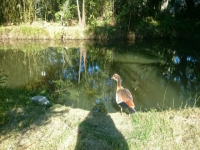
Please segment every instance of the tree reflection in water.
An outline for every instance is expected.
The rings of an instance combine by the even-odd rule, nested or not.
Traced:
[[[185,105],[186,101],[189,105],[193,105],[199,97],[200,82],[199,64],[198,51],[198,47],[186,46],[174,42],[172,43],[159,41],[141,42],[136,42],[129,45],[125,43],[95,43],[84,41],[78,41],[62,45],[42,47],[30,44],[16,48],[17,46],[3,48],[4,50],[0,51],[0,69],[8,76],[6,85],[15,88],[24,87],[28,90],[34,91],[33,94],[39,92],[49,97],[52,102],[70,106],[89,110],[96,105],[97,100],[105,104],[107,111],[111,112],[115,112],[117,108],[113,107],[114,102],[115,84],[110,80],[110,76],[114,73],[118,73],[122,78],[122,83],[124,87],[129,88],[135,97],[136,109],[147,110],[152,108],[156,108],[162,110],[168,107],[176,108]]]

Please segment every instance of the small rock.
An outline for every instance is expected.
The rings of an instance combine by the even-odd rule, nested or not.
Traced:
[[[33,101],[34,101],[42,105],[49,105],[50,103],[48,99],[46,97],[42,96],[33,96],[35,97],[31,97],[30,100]]]

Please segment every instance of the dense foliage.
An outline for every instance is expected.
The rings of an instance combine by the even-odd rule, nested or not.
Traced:
[[[115,0],[92,0],[88,1],[82,0],[22,0],[5,0],[1,2],[0,9],[0,24],[7,25],[17,24],[24,23],[31,23],[35,21],[60,22],[64,25],[71,26],[75,25],[79,23],[79,25],[94,27],[101,26],[115,26],[123,32],[129,34],[133,32],[139,37],[159,37],[176,38],[180,37],[191,38],[195,37],[199,38],[200,33],[199,32],[200,24],[199,26],[200,14],[200,0],[135,0],[131,1]]]

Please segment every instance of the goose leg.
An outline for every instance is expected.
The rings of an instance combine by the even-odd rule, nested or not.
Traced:
[[[123,110],[121,106],[120,109],[121,114],[122,116],[122,112]]]

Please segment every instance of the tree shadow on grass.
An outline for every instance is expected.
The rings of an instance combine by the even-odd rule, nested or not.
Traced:
[[[33,106],[29,109],[23,108],[17,108],[11,113],[13,114],[10,122],[4,126],[0,127],[0,134],[1,132],[0,141],[0,149],[36,149],[41,148],[45,146],[47,150],[48,149],[51,149],[52,145],[55,147],[59,146],[59,138],[65,131],[70,129],[65,129],[66,123],[67,122],[65,118],[68,114],[69,112],[69,108],[61,105],[56,106],[48,108],[32,103]]]
[[[119,150],[128,150],[129,148],[127,143],[125,139],[118,129],[116,127],[110,115],[104,113],[104,114],[97,112],[94,111],[96,110],[91,110],[90,112],[83,122],[79,125],[78,130],[77,142],[76,145],[75,150],[112,150],[110,149]]]

